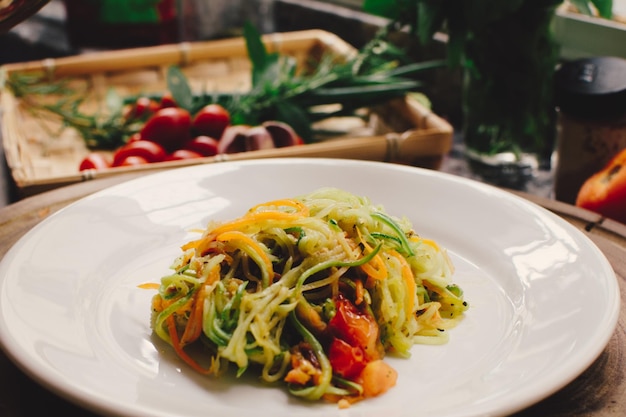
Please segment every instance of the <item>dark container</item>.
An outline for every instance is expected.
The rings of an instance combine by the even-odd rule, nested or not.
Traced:
[[[556,199],[571,204],[575,202],[579,190],[586,179],[603,168],[613,156],[626,147],[626,59],[615,57],[591,57],[564,63],[557,70],[555,78],[555,97],[558,111],[557,138],[557,156],[554,192]]]
[[[74,48],[81,49],[86,48],[113,49],[148,46],[172,43],[179,42],[179,26],[177,6],[177,0],[162,0],[155,5],[149,2],[128,0],[124,2],[103,0],[64,0],[66,11],[66,27],[70,43]]]

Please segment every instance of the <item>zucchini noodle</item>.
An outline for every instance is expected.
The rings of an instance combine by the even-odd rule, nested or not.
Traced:
[[[153,297],[151,325],[156,335],[171,345],[182,359],[198,372],[215,375],[225,372],[230,364],[236,367],[238,376],[250,369],[268,383],[282,382],[293,395],[310,400],[324,399],[345,404],[381,394],[396,384],[396,372],[383,361],[385,353],[407,358],[415,343],[440,344],[448,342],[448,330],[456,325],[468,307],[461,289],[452,282],[453,266],[445,250],[434,241],[420,237],[406,218],[393,217],[367,199],[335,188],[323,188],[306,195],[259,204],[238,218],[227,222],[211,222],[199,238],[182,246],[182,252],[172,263],[172,273],[162,278],[157,294]],[[201,346],[191,353],[190,345]]]

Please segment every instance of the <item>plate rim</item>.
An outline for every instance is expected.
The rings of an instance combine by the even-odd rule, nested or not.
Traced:
[[[588,245],[603,262],[612,276],[607,282],[619,290],[618,279],[612,266],[604,254],[593,240],[566,220],[544,207],[521,196],[482,182],[444,172],[409,166],[391,164],[383,162],[328,158],[268,158],[264,159],[233,161],[225,162],[236,167],[262,165],[286,165],[294,162],[312,164],[334,165],[338,163],[358,166],[369,165],[387,169],[413,172],[431,177],[437,177],[466,186],[471,186],[485,193],[491,193],[511,199],[531,210],[540,212],[542,216],[547,216],[569,232],[586,241]],[[7,333],[1,311],[0,314],[0,348],[14,365],[36,382],[67,401],[89,410],[110,415],[128,416],[123,409],[115,406],[104,406],[101,400],[96,401],[96,396],[87,397],[73,394],[71,383],[60,385],[28,366],[7,340],[12,335]],[[582,374],[602,353],[613,336],[618,323],[621,300],[619,291],[617,291],[605,313],[608,320],[607,330],[602,334],[601,343],[597,343],[594,349],[590,348],[583,366],[579,369],[571,372],[569,376],[551,384],[552,389],[536,395],[530,400],[511,403],[507,409],[499,409],[505,414],[519,411],[535,404],[557,392]],[[149,174],[114,185],[81,198],[67,205],[38,223],[31,229],[22,235],[7,251],[0,261],[0,272],[4,269],[5,260],[11,257],[30,236],[37,233],[39,229],[63,214],[73,206],[83,204],[84,202],[126,187],[132,187],[145,181],[150,181],[157,177],[167,178],[172,171],[193,171],[201,169],[202,165],[195,165]],[[0,273],[0,290],[3,288],[5,277]]]

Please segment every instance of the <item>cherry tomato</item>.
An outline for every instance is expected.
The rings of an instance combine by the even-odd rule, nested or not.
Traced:
[[[202,158],[205,156],[201,154],[192,150],[186,149],[179,149],[177,150],[176,150],[165,158],[165,161],[180,160],[190,159],[197,158]]]
[[[211,137],[207,136],[198,136],[185,143],[183,147],[185,149],[194,151],[203,155],[204,156],[215,156],[218,152],[218,146],[219,142],[215,139]]]
[[[598,213],[602,215],[626,224],[626,148],[612,158],[606,166],[587,180],[583,184],[577,196],[576,205]]]
[[[149,164],[150,162],[144,158],[140,156],[136,155],[130,155],[126,157],[119,161],[118,165],[114,165],[118,167],[127,166],[136,166],[140,165]]]
[[[367,361],[382,358],[378,324],[372,315],[358,309],[353,303],[340,294],[335,300],[336,313],[331,319],[328,324],[331,334],[347,342],[350,346],[362,348]]]
[[[222,106],[218,104],[209,104],[196,113],[192,122],[192,126],[197,135],[205,135],[216,139],[220,139],[226,128],[231,122],[230,113]]]
[[[363,349],[358,346],[352,346],[341,339],[334,338],[331,343],[328,352],[328,357],[334,372],[335,373],[344,378],[351,380],[358,376],[365,367],[367,363]]]
[[[189,138],[191,125],[191,117],[188,111],[184,109],[176,107],[168,107],[158,111],[145,123],[140,132],[142,139],[158,143],[169,152],[179,148]]]
[[[81,162],[79,166],[80,171],[91,169],[99,170],[108,168],[111,166],[111,162],[109,158],[102,154],[94,152],[87,155]]]
[[[160,101],[160,108],[176,107],[178,106],[176,102],[170,93],[165,93],[162,97]]]
[[[112,166],[119,166],[123,160],[130,156],[139,156],[143,158],[148,162],[158,162],[162,161],[166,158],[167,154],[164,148],[157,143],[145,140],[135,140],[128,143],[120,148],[114,153]]]
[[[147,97],[139,97],[135,102],[127,117],[133,119],[139,119],[146,118],[150,116],[156,112],[159,108],[159,104],[155,101]]]
[[[142,140],[141,135],[138,131],[137,133],[132,134],[128,139],[127,143],[133,142],[135,141]]]

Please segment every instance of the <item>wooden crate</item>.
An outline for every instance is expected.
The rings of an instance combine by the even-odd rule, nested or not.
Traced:
[[[409,164],[438,170],[444,155],[451,149],[453,129],[447,122],[416,101],[408,98],[396,100],[371,109],[367,122],[354,126],[340,118],[335,126],[346,128],[342,135],[320,142],[300,146],[248,152],[196,159],[158,163],[128,168],[122,167],[99,171],[78,171],[79,163],[88,152],[83,140],[73,129],[62,129],[59,122],[54,123],[32,115],[4,84],[0,92],[2,136],[6,159],[14,182],[22,197],[77,182],[139,170],[148,172],[155,169],[243,159],[281,157],[327,157],[385,161]],[[245,91],[250,88],[250,65],[244,40],[239,38],[90,53],[77,56],[6,65],[1,68],[5,77],[12,72],[44,72],[50,80],[68,78],[80,82],[89,82],[93,87],[84,105],[93,109],[101,107],[107,90],[112,87],[121,95],[166,91],[166,69],[172,65],[178,65],[186,75],[193,89],[199,91]],[[265,35],[263,40],[268,50],[294,56],[302,64],[329,52],[338,56],[347,56],[357,51],[333,34],[318,30],[303,31]]]

